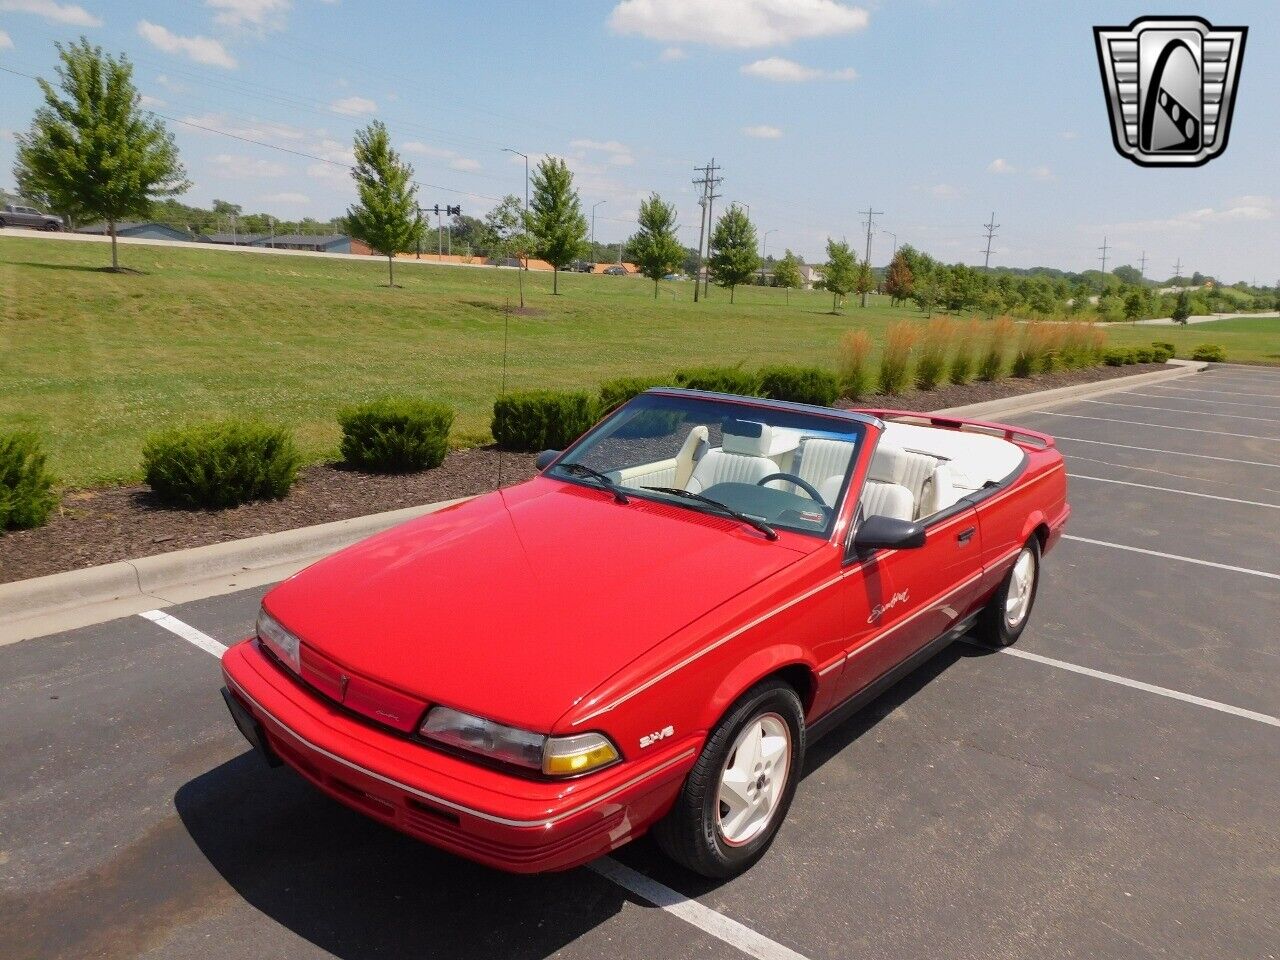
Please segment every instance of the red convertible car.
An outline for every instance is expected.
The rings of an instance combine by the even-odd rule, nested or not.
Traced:
[[[415,837],[493,867],[523,872],[563,869],[589,861],[650,830],[669,856],[707,877],[729,877],[761,858],[784,820],[802,771],[806,746],[938,649],[969,631],[994,646],[1016,641],[1035,601],[1043,555],[1055,544],[1069,515],[1063,462],[1050,437],[1031,431],[946,417],[886,411],[848,411],[685,390],[654,389],[620,407],[565,451],[543,453],[536,478],[424,516],[322,560],[265,595],[255,636],[231,647],[223,658],[224,694],[238,727],[272,764],[283,761],[332,798]]]

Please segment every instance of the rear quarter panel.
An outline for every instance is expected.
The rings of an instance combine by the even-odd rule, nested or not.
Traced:
[[[982,539],[984,574],[983,586],[985,594],[994,591],[1018,550],[1038,531],[1051,531],[1060,526],[1067,508],[1067,490],[1065,466],[1060,453],[1053,447],[1026,450],[1027,461],[1022,472],[1008,487],[993,494],[978,503],[977,510]]]

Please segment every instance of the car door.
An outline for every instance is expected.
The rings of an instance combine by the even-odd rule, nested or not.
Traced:
[[[842,587],[850,631],[845,664],[838,683],[837,700],[851,696],[952,628],[970,612],[976,600],[982,569],[981,534],[973,506],[960,505],[928,523],[924,546],[912,549],[880,550],[865,556],[849,555]]]

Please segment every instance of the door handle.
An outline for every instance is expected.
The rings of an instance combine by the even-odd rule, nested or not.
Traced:
[[[958,543],[963,544],[967,544],[972,538],[976,532],[976,528],[970,527],[960,532],[957,536]]]

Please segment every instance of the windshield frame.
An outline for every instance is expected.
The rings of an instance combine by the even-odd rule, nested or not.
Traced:
[[[616,419],[642,398],[650,396],[671,397],[726,404],[744,411],[769,410],[833,421],[842,427],[831,432],[845,433],[854,444],[854,451],[836,502],[830,505],[830,514],[822,528],[806,528],[766,519],[772,527],[790,534],[832,542],[840,533],[840,519],[853,491],[854,480],[869,434],[868,427],[877,435],[884,425],[876,416],[857,411],[690,389],[658,387],[648,390],[620,404],[554,458],[539,475],[546,475],[566,461],[575,462],[572,454],[598,440]],[[710,515],[733,519],[718,508],[639,487],[618,484],[616,489],[649,502],[666,504]],[[549,477],[557,481],[612,494],[615,488],[606,486],[588,476],[575,476],[562,469]]]

